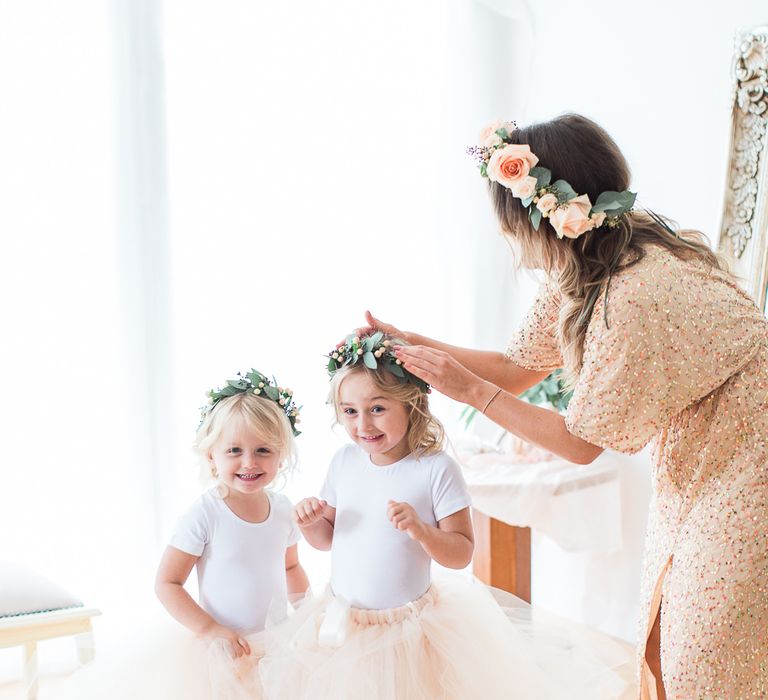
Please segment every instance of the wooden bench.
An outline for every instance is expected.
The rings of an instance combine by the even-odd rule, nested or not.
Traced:
[[[74,635],[79,661],[84,664],[92,660],[94,656],[94,647],[91,618],[101,614],[97,609],[79,606],[64,609],[0,617],[0,648],[24,646],[24,678],[27,700],[36,700],[38,688],[37,647],[38,642],[49,639]]]

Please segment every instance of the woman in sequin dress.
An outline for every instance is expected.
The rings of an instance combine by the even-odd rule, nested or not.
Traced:
[[[535,231],[518,199],[496,182],[488,183],[494,210],[520,264],[547,272],[548,281],[504,354],[458,348],[384,324],[368,314],[367,323],[409,340],[415,347],[400,350],[407,368],[450,397],[472,405],[512,433],[576,463],[589,463],[606,448],[633,454],[652,441],[653,488],[644,558],[638,654],[641,699],[768,698],[768,322],[696,231],[673,232],[662,219],[637,210],[623,216],[620,227],[595,229],[575,238],[560,238],[546,221]],[[630,177],[628,166],[614,141],[595,123],[577,115],[569,115],[512,132],[513,143],[528,144],[543,165],[593,201],[602,192],[627,190]],[[565,416],[517,400],[517,395],[562,366],[575,391]]]

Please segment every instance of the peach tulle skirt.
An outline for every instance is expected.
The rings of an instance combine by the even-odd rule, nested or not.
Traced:
[[[623,700],[637,697],[634,647],[581,626],[542,614],[513,596],[457,575],[439,579],[425,595],[405,606],[388,610],[350,609],[343,625],[345,640],[335,639],[336,646],[321,644],[318,637],[335,599],[329,592],[304,600],[289,617],[248,638],[253,654],[236,660],[230,658],[221,642],[205,643],[165,616],[144,624],[116,625],[112,637],[99,635],[96,660],[73,675],[56,694],[56,700],[310,700],[541,700],[556,699]],[[275,610],[275,619],[284,618],[284,610]]]
[[[266,653],[259,666],[265,700],[544,700],[551,698],[614,700],[636,697],[634,649],[629,645],[567,622],[536,619],[530,607],[515,597],[458,577],[451,577],[432,586],[422,597],[403,607],[386,610],[348,609],[344,642],[334,646],[319,642],[325,616],[334,596],[328,591],[320,597],[307,600],[288,620],[268,629],[265,637]]]
[[[98,650],[96,660],[78,671],[64,683],[57,700],[261,700],[262,694],[257,666],[263,653],[263,632],[247,636],[252,654],[232,660],[221,641],[217,640],[209,643],[194,637],[190,632],[170,621],[163,621],[148,634],[148,630],[126,630],[126,641],[118,647]]]

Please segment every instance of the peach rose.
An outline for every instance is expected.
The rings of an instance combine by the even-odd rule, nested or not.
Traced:
[[[552,193],[548,193],[539,198],[536,206],[542,214],[546,215],[553,209],[557,206],[558,199],[556,195]]]
[[[509,133],[515,129],[514,124],[500,120],[496,120],[482,130],[481,131],[479,137],[479,145],[488,148],[494,147],[500,145],[502,141],[501,137],[494,132],[501,128],[506,128]]]
[[[526,199],[533,196],[537,190],[537,180],[535,177],[527,176],[515,184],[511,189],[513,195],[518,198],[522,199]]]
[[[538,163],[538,157],[533,154],[527,144],[510,144],[494,151],[488,163],[487,172],[489,179],[511,189],[517,183],[529,175],[530,169]]]
[[[587,195],[582,195],[568,201],[566,205],[556,209],[550,214],[549,221],[555,229],[559,238],[567,237],[574,239],[594,228],[596,224],[589,216],[592,205]]]

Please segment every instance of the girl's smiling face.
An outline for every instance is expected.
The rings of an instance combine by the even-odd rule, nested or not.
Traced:
[[[224,426],[218,439],[211,449],[209,459],[221,482],[234,492],[246,495],[257,493],[274,480],[281,463],[281,456],[278,449],[241,419],[229,423]]]
[[[339,402],[338,407],[342,423],[351,439],[370,455],[371,462],[379,466],[385,466],[393,463],[408,455],[410,451],[407,438],[409,423],[408,409],[405,404],[385,396],[365,372],[353,372],[342,380],[338,395]]]

